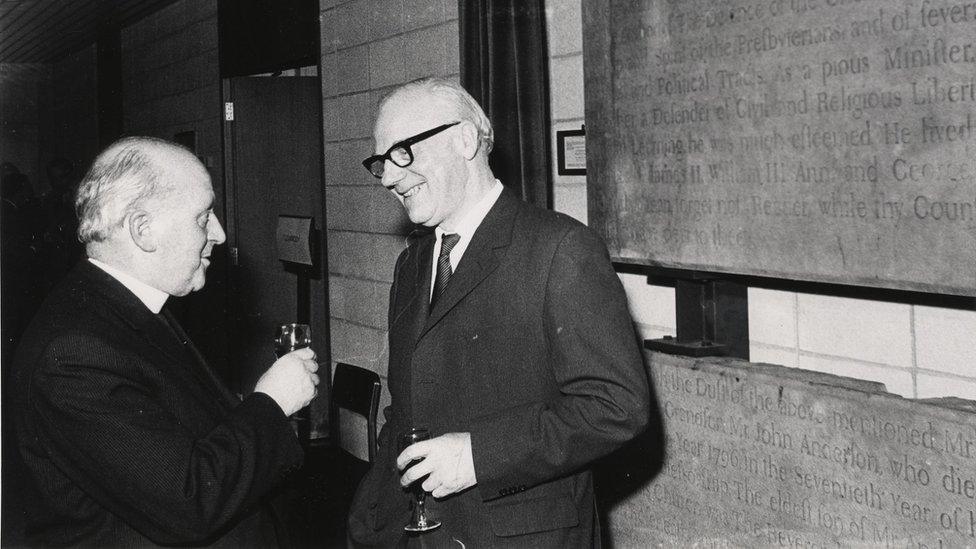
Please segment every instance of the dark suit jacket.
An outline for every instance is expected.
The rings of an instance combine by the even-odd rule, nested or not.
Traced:
[[[589,465],[641,432],[650,416],[648,383],[623,291],[601,240],[589,229],[566,216],[532,207],[505,190],[476,232],[444,294],[427,314],[434,235],[427,235],[408,246],[397,261],[390,301],[390,347],[389,386],[392,398],[375,465],[360,486],[350,519],[351,538],[366,544],[389,545],[395,541],[408,517],[409,499],[398,486],[396,433],[411,426],[427,426],[434,436],[449,432],[470,432],[478,485],[430,505],[444,527],[468,546],[585,547],[599,542]]]
[[[240,401],[222,385],[178,328],[176,333],[119,282],[87,261],[82,261],[48,298],[24,336],[15,361],[15,385],[18,391],[16,420],[20,453],[32,475],[35,492],[28,497],[35,511],[29,518],[27,538],[39,545],[142,546],[157,544],[212,544],[239,547],[276,545],[276,519],[264,499],[302,459],[302,450],[284,414],[271,398],[258,393]]]

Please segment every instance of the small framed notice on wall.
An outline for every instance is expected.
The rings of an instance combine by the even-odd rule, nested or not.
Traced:
[[[314,259],[313,249],[314,221],[312,217],[279,215],[276,236],[278,259],[282,261],[310,266],[314,266],[313,257]]]
[[[557,175],[586,175],[586,149],[585,126],[583,126],[578,130],[556,131],[557,145]]]

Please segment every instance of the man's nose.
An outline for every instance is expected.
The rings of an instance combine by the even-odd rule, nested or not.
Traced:
[[[389,190],[393,191],[397,183],[402,180],[407,170],[397,165],[389,159],[387,159],[384,165],[384,171],[381,180],[383,186]]]
[[[220,223],[215,214],[211,213],[211,217],[208,223],[208,239],[218,245],[226,241],[226,235],[221,224]]]

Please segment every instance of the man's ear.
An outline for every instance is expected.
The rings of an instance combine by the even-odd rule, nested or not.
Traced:
[[[142,250],[150,253],[155,251],[158,245],[155,233],[153,233],[152,220],[149,214],[143,210],[137,210],[126,217],[124,221],[124,227],[128,232],[133,242]]]
[[[469,121],[462,121],[459,127],[460,135],[459,144],[460,152],[465,159],[470,160],[474,158],[478,151],[481,145],[480,133],[476,125]]]

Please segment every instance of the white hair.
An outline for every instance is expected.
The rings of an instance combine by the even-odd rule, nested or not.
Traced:
[[[485,147],[485,154],[490,153],[493,147],[494,139],[494,132],[490,121],[477,101],[459,84],[454,81],[433,77],[411,81],[399,87],[383,98],[380,104],[380,109],[393,96],[401,92],[409,92],[418,91],[446,99],[456,109],[455,113],[459,119],[471,122],[478,128],[480,138]]]
[[[140,136],[123,138],[112,144],[96,158],[88,172],[79,185],[75,201],[75,210],[79,221],[78,238],[81,243],[104,242],[114,231],[121,227],[126,217],[151,199],[160,198],[173,188],[166,184],[163,177],[164,169],[152,152],[166,149],[190,152],[179,145],[157,138]]]

